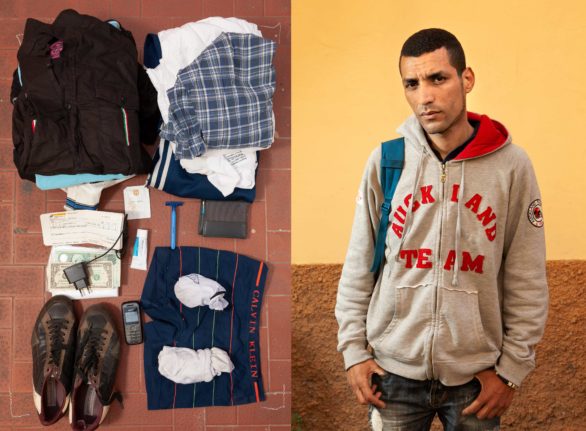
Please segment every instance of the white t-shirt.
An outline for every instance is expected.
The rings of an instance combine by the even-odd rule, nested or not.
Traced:
[[[191,159],[181,159],[180,164],[187,172],[201,174],[207,176],[209,181],[226,197],[233,192],[236,187],[243,189],[252,189],[255,185],[255,175],[257,164],[256,148],[248,148],[240,150],[207,150],[202,156]],[[175,153],[175,143],[171,142],[171,148]]]

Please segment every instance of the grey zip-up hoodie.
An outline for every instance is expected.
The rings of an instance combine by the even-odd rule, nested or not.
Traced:
[[[405,138],[405,165],[392,202],[383,268],[377,276],[369,271],[373,258],[383,196],[380,183],[380,146],[372,152],[365,169],[358,194],[352,233],[338,289],[336,315],[339,325],[339,351],[343,352],[346,369],[371,357],[388,372],[417,380],[438,379],[447,386],[464,384],[480,371],[494,366],[499,374],[518,385],[534,367],[534,346],[542,337],[547,316],[548,294],[545,267],[545,246],[540,194],[531,163],[524,151],[513,144],[507,131],[500,123],[470,112],[468,118],[480,123],[475,137],[455,159],[442,164],[433,153],[415,116],[410,116],[397,131]]]

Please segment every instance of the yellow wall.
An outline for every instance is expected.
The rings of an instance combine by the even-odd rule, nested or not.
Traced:
[[[579,1],[513,1],[495,0],[488,2],[453,1],[443,2],[424,0],[416,1],[293,0],[292,115],[293,133],[292,200],[293,264],[343,262],[349,237],[356,193],[364,164],[371,150],[382,141],[397,136],[395,129],[410,112],[404,98],[397,67],[398,54],[405,39],[421,28],[442,27],[454,33],[463,45],[468,63],[476,72],[476,86],[468,98],[468,110],[484,113],[504,123],[512,134],[514,142],[526,149],[532,159],[541,186],[544,209],[548,259],[586,259],[586,85],[586,3]]]

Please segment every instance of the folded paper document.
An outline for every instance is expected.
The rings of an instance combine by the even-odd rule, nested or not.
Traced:
[[[123,239],[121,235],[124,225],[124,213],[119,213],[85,210],[72,211],[43,214],[40,216],[44,245],[50,246],[55,245],[82,244],[93,244],[109,248],[115,243],[113,248],[117,250],[121,250],[123,243]]]

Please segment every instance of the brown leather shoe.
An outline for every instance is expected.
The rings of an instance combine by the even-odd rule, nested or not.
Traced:
[[[31,340],[33,367],[33,396],[40,422],[44,425],[51,425],[64,415],[69,405],[72,382],[77,321],[75,317],[72,300],[64,296],[53,296],[41,309],[34,325]]]
[[[75,374],[69,417],[72,429],[89,431],[97,429],[107,415],[111,402],[115,399],[122,401],[121,394],[113,391],[120,354],[120,338],[113,318],[105,306],[101,304],[96,304],[88,308],[81,318],[78,331],[75,359]]]

